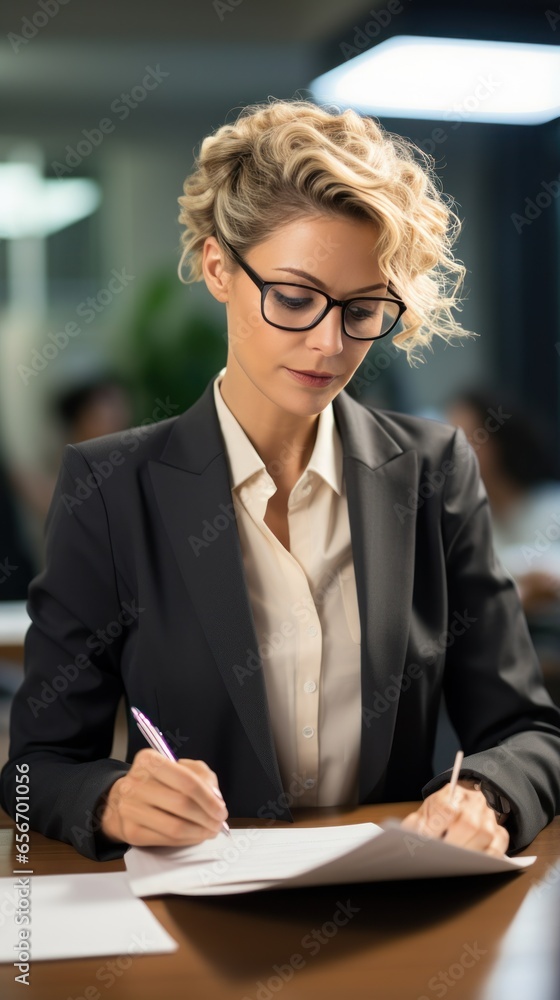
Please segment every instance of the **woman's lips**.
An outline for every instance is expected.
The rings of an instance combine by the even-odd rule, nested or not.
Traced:
[[[321,376],[305,374],[299,371],[286,368],[286,369],[296,380],[305,385],[319,387],[324,387],[330,384],[336,376]]]

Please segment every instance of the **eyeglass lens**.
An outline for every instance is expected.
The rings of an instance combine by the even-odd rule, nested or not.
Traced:
[[[327,300],[320,292],[294,285],[281,284],[271,286],[267,291],[264,301],[264,314],[268,321],[279,326],[295,330],[306,328],[311,324],[324,312]],[[390,301],[378,301],[365,298],[352,300],[345,311],[345,324],[347,332],[354,337],[373,338],[381,336],[389,330],[399,317],[399,305]]]

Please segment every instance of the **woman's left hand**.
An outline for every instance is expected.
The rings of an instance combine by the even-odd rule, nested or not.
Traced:
[[[417,810],[409,814],[402,822],[402,826],[411,831],[421,834],[443,839],[448,843],[500,857],[504,856],[509,844],[509,833],[499,822],[495,812],[487,803],[482,791],[475,789],[473,781],[460,779],[456,786],[452,804],[448,803],[449,793],[449,783],[428,796]]]

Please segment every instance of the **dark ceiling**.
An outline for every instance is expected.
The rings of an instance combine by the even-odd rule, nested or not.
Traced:
[[[395,33],[450,34],[560,43],[560,22],[554,31],[544,3],[533,0],[470,0],[461,4],[448,0],[353,0],[205,0],[160,0],[157,4],[134,0],[95,2],[91,0],[66,0],[53,16],[47,16],[39,3],[54,11],[61,0],[5,0],[0,6],[0,135],[52,137],[57,141],[66,133],[103,116],[113,99],[140,82],[147,66],[158,67],[167,75],[140,115],[132,116],[126,132],[130,137],[150,129],[154,136],[179,129],[186,113],[193,129],[222,121],[240,105],[272,96],[281,97],[309,96],[306,90],[313,77],[342,61],[357,32],[378,15],[383,25],[372,45]],[[387,10],[394,12],[387,23]]]

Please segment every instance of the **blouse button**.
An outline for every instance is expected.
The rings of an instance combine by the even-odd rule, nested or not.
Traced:
[[[307,726],[303,728],[302,733],[306,738],[309,738],[313,736],[315,731],[313,727],[309,726]]]
[[[310,680],[311,681],[306,681],[303,686],[305,692],[308,693],[314,693],[317,687],[316,683],[314,681]]]
[[[313,637],[317,635],[317,628],[314,626],[310,626],[307,630],[307,634]]]

